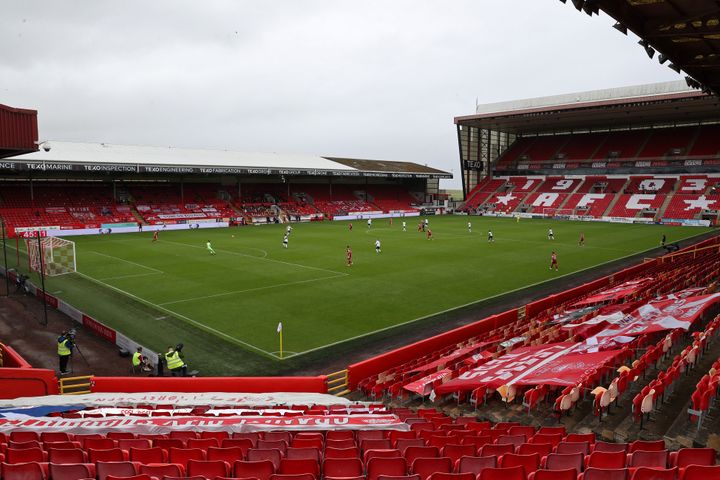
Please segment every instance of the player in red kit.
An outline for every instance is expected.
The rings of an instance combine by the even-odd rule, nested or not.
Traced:
[[[432,232],[428,227],[426,234],[427,239],[430,240],[432,239]]]
[[[155,230],[153,234],[152,242],[154,242],[158,241],[158,239],[159,231]]]
[[[349,231],[352,231],[353,227],[352,223],[349,223],[348,228],[349,226]]]
[[[352,261],[352,251],[349,245],[348,245],[346,249],[346,254],[347,266],[352,266],[353,262]]]
[[[551,256],[551,263],[549,269],[552,270],[553,268],[554,267],[557,272],[558,270],[558,265],[556,252],[552,251]]]
[[[584,246],[585,242],[585,238],[584,233],[580,233],[579,242],[579,246]]]

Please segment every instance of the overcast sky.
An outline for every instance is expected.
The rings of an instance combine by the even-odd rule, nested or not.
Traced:
[[[473,114],[476,100],[483,103],[679,79],[679,75],[649,59],[634,37],[626,37],[611,28],[612,20],[604,15],[591,18],[556,0],[367,0],[359,1],[123,0],[27,1],[3,2],[0,26],[0,103],[39,110],[40,139],[298,153],[413,161],[459,173],[457,145],[453,116]],[[459,185],[459,177],[446,185]]]

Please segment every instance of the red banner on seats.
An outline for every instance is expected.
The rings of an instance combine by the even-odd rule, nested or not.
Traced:
[[[720,301],[720,292],[709,295],[665,299],[648,303],[638,308],[629,314],[614,322],[606,329],[597,334],[597,338],[620,336],[636,336],[649,333],[675,329],[689,330],[692,324],[700,318],[709,307]]]
[[[564,386],[576,384],[586,372],[597,367],[607,360],[617,355],[618,351],[608,351],[592,353],[577,352],[583,349],[581,345],[569,342],[520,348],[468,371],[456,378],[439,386],[434,390],[440,395],[458,391],[469,391],[481,386],[488,386],[495,388],[505,385],[538,385],[542,384]]]
[[[420,379],[403,386],[404,389],[423,396],[430,394],[432,387],[432,383],[438,380],[451,375],[451,371],[447,368],[433,373]]]
[[[640,279],[629,281],[615,287],[603,291],[573,304],[573,306],[581,306],[617,300],[633,294],[642,289],[645,284],[649,282],[651,278],[647,277]]]
[[[48,432],[61,431],[71,433],[102,433],[118,431],[149,434],[166,433],[175,430],[190,430],[243,432],[262,430],[292,430],[381,429],[409,430],[409,426],[394,415],[372,414],[370,415],[308,415],[293,417],[261,416],[245,416],[214,418],[200,417],[161,417],[155,418],[119,417],[84,419],[59,419],[51,417],[33,418],[22,416],[22,418],[0,418],[0,432],[9,432],[15,430],[24,430]]]

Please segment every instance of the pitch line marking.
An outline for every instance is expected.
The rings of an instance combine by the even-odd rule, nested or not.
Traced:
[[[133,294],[101,281],[83,273],[76,271],[77,274],[91,281],[102,285],[115,291],[128,296],[140,302],[165,312],[182,319],[196,326],[201,329],[211,332],[221,337],[225,338],[234,343],[243,345],[251,349],[277,359],[280,359],[277,355],[245,342],[225,333],[169,309],[165,308]]]
[[[338,276],[346,276],[350,275],[349,273],[336,271],[327,269],[289,262],[279,260],[240,253],[226,250],[216,249],[216,251],[233,255],[245,257],[277,263],[298,267],[314,270],[327,272],[335,274]],[[206,248],[201,246],[179,242],[175,242],[164,240],[158,240],[161,242],[205,250]]]
[[[148,272],[150,273],[136,274],[109,277],[98,279],[101,281],[116,280],[121,279],[132,278],[148,276],[158,275],[163,274],[160,272]]]
[[[345,275],[332,275],[334,276],[329,276],[292,282],[277,284],[266,286],[228,292],[191,298],[188,298],[175,301],[166,302],[158,304],[162,306],[200,300],[225,296],[269,289],[286,286],[290,286],[295,285],[314,282],[323,280],[327,280],[335,278],[340,278]]]
[[[117,257],[111,255],[105,254],[95,251],[89,251],[87,252],[92,253],[109,258],[121,261],[130,264],[155,272],[159,274],[163,274],[166,272],[150,267],[134,262]]]

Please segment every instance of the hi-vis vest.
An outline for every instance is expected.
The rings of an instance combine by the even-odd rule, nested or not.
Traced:
[[[71,355],[71,351],[67,346],[68,339],[64,337],[59,337],[58,342],[57,352],[59,356],[66,356]]]
[[[132,365],[135,366],[139,366],[141,362],[140,359],[142,356],[139,352],[135,352],[133,355],[132,360]]]
[[[172,370],[177,368],[181,368],[184,364],[183,360],[179,357],[179,352],[176,351],[171,354],[165,354],[168,369]]]

